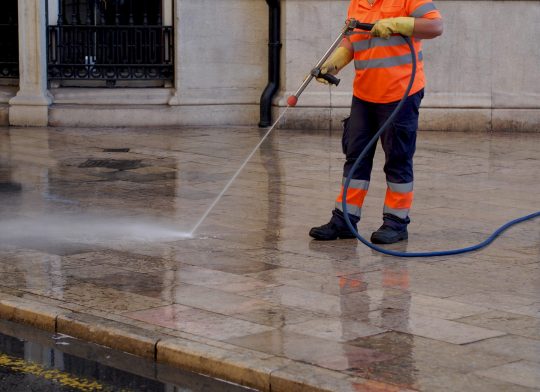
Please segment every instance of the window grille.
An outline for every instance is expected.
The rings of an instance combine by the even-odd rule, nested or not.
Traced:
[[[114,86],[119,80],[153,80],[172,81],[174,73],[173,65],[174,57],[173,26],[163,26],[163,6],[161,0],[48,0],[58,2],[58,12],[56,24],[48,26],[48,80],[105,80],[109,86]]]

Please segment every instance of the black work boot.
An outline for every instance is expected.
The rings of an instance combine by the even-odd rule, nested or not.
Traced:
[[[371,242],[375,244],[392,244],[404,240],[408,240],[408,235],[407,226],[410,222],[410,218],[403,219],[391,214],[383,214],[383,224],[377,231],[373,232],[371,238]]]
[[[390,244],[398,242],[404,240],[408,239],[408,233],[406,228],[402,230],[397,230],[385,224],[383,224],[377,231],[373,232],[371,238],[371,242],[375,244]]]
[[[327,241],[339,239],[350,239],[355,238],[355,236],[348,227],[345,221],[343,214],[340,210],[335,209],[329,223],[318,227],[313,227],[308,234],[316,240]],[[352,224],[355,229],[358,222],[359,218],[349,214],[350,219]]]

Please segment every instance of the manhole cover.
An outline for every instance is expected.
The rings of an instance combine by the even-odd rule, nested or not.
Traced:
[[[106,159],[89,159],[78,166],[80,168],[96,168],[100,167],[105,168],[120,170],[127,170],[134,169],[142,167],[142,160],[128,160]]]

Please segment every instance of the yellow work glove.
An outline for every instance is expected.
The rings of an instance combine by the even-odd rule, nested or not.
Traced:
[[[392,34],[401,34],[405,36],[412,36],[414,28],[415,21],[415,17],[398,17],[394,18],[389,18],[380,20],[376,22],[372,30],[371,29],[371,34],[376,37],[380,37],[385,39],[389,39]]]
[[[353,58],[353,53],[344,47],[338,47],[333,53],[325,62],[321,67],[321,74],[328,74],[335,75],[350,62]],[[329,84],[328,81],[321,78],[317,78],[316,80],[321,83],[325,84]]]

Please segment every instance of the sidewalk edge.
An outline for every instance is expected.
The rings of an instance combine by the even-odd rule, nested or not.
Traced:
[[[256,357],[247,350],[243,353],[232,352],[198,342],[150,331],[104,318],[77,312],[5,294],[0,292],[0,319],[32,326],[49,332],[65,334],[80,339],[139,356],[172,366],[228,381],[267,392],[285,391],[290,392],[302,391],[317,392],[346,391],[363,391],[362,385],[366,381],[333,371],[275,356],[267,358]],[[320,383],[316,376],[311,378],[310,373],[320,376],[324,375],[325,382]]]

